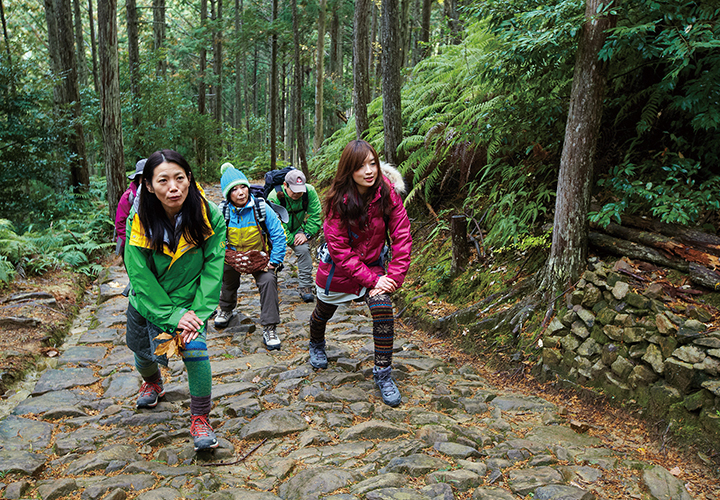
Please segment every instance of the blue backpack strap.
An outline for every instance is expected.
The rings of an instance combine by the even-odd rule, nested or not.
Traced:
[[[333,260],[330,271],[328,275],[324,291],[325,296],[329,295],[329,290],[330,284],[334,275],[335,269],[336,266],[334,261]]]

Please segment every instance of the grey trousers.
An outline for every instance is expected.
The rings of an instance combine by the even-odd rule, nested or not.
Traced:
[[[310,252],[310,248],[308,243],[304,243],[304,244],[293,246],[294,251],[297,258],[298,275],[299,285],[301,287],[314,287],[314,283],[312,277],[313,264]]]
[[[252,274],[260,293],[261,312],[260,317],[260,324],[264,326],[267,325],[274,325],[280,323],[279,302],[277,283],[277,277],[275,273],[270,271],[262,271]],[[219,303],[220,309],[224,311],[231,311],[237,306],[237,291],[239,287],[241,274],[225,263]]]

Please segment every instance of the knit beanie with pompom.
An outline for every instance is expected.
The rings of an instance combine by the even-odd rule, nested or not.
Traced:
[[[230,193],[235,186],[240,185],[246,185],[249,189],[250,184],[246,176],[242,172],[238,170],[230,163],[226,162],[220,167],[221,177],[221,188],[224,199],[228,199]]]

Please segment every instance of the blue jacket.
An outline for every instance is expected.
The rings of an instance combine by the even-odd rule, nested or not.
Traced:
[[[261,229],[255,218],[253,207],[258,202],[252,195],[247,204],[240,209],[231,203],[229,205],[229,213],[227,241],[231,248],[238,251],[262,250]],[[270,257],[270,264],[278,265],[283,262],[286,250],[286,242],[284,230],[277,215],[270,206],[266,205],[265,224],[267,228],[272,246]]]

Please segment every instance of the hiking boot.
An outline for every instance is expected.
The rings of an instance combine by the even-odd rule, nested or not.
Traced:
[[[392,407],[398,406],[401,402],[401,394],[391,375],[391,366],[385,367],[374,366],[373,371],[373,375],[375,383],[379,389],[383,400],[386,404]]]
[[[165,392],[161,379],[157,383],[147,382],[143,382],[142,386],[141,386],[138,399],[136,405],[137,408],[153,408],[158,404],[159,398],[164,396]]]
[[[227,326],[229,322],[232,317],[232,311],[228,311],[218,310],[214,319],[214,326],[217,328],[223,328]]]
[[[328,359],[325,350],[325,340],[319,343],[315,343],[311,341],[309,345],[310,363],[313,368],[319,369],[323,369],[327,368],[328,364]]]
[[[301,298],[305,303],[309,303],[314,302],[315,297],[312,291],[312,287],[301,287],[297,290]]]
[[[216,448],[219,446],[216,436],[208,420],[207,415],[191,415],[191,426],[190,433],[194,440],[194,451],[206,450]]]
[[[267,325],[263,327],[263,343],[268,350],[279,350],[281,346],[281,342],[276,333],[276,325]]]

